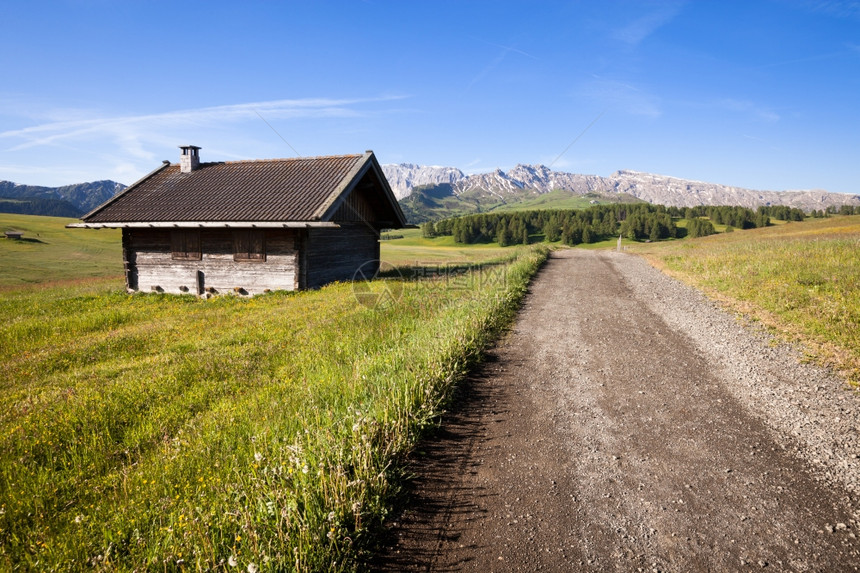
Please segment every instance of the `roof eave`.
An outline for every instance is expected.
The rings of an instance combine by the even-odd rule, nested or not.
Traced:
[[[77,223],[66,225],[66,228],[85,228],[90,229],[113,228],[263,228],[339,228],[339,224],[333,222],[317,221],[208,221],[204,222],[184,221],[163,221],[159,222],[127,222]]]
[[[399,226],[389,228],[401,228],[407,224],[406,218],[373,152],[368,150],[354,169],[350,171],[322,205],[314,214],[314,218],[321,220],[327,220],[332,217],[353,187],[358,183],[368,170],[373,169],[394,212],[399,221]]]
[[[385,176],[381,166],[376,159],[375,155],[371,154],[371,159],[373,163],[374,170],[377,172],[379,180],[382,185],[387,198],[391,204],[394,210],[400,224],[400,228],[407,226],[407,220],[393,191]]]
[[[314,213],[312,218],[316,220],[324,220],[332,215],[336,209],[336,205],[358,182],[368,166],[368,159],[372,156],[372,152],[367,152],[358,158],[352,169],[346,174]]]

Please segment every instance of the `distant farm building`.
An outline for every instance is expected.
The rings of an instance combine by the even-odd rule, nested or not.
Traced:
[[[81,219],[82,223],[69,226],[88,228],[121,228],[126,282],[128,290],[199,294],[234,292],[253,295],[272,290],[292,290],[317,287],[333,281],[352,279],[360,268],[363,276],[372,276],[378,268],[380,230],[388,228],[402,228],[407,222],[373,153],[321,157],[200,163],[198,146],[182,146],[179,165],[165,161],[163,165]]]

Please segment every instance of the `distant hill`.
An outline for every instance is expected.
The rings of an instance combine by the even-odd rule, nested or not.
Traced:
[[[79,217],[105,202],[119,192],[127,188],[123,184],[108,180],[75,184],[58,187],[48,187],[24,185],[6,181],[0,181],[0,212],[10,213],[67,217]]]
[[[435,220],[468,214],[507,211],[518,211],[540,209],[573,209],[586,208],[595,204],[618,203],[635,203],[644,201],[625,193],[611,193],[594,191],[583,194],[559,189],[542,193],[535,190],[523,189],[500,195],[488,193],[481,189],[472,189],[455,195],[450,184],[416,186],[408,196],[398,201],[409,223],[421,223],[428,220]]]
[[[408,219],[414,223],[456,215],[505,209],[565,207],[576,203],[576,198],[599,202],[640,201],[670,206],[689,207],[704,205],[735,205],[753,208],[763,205],[785,205],[809,211],[844,205],[860,206],[860,196],[816,190],[798,191],[761,191],[632,171],[618,171],[607,177],[559,172],[542,165],[519,165],[506,172],[499,169],[488,173],[468,175],[455,168],[405,164],[381,166]]]

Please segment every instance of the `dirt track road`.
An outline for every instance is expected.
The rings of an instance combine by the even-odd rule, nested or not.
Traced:
[[[777,571],[850,571],[860,569],[857,437],[860,433],[859,400],[834,378],[814,368],[797,364],[787,348],[775,348],[695,293],[630,255],[570,250],[555,253],[537,277],[513,331],[491,353],[481,371],[464,385],[456,409],[447,416],[437,437],[424,445],[415,463],[415,481],[410,508],[389,527],[389,546],[373,567],[389,571],[731,571],[766,568]]]

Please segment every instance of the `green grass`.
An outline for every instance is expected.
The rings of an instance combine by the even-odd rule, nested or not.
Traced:
[[[403,266],[407,267],[412,265],[423,266],[429,264],[444,264],[477,263],[490,261],[509,256],[511,252],[520,249],[519,247],[501,247],[496,243],[466,245],[454,242],[453,236],[444,236],[427,239],[423,238],[421,229],[407,229],[395,231],[404,238],[382,241],[380,259],[395,266]]]
[[[596,196],[590,197],[579,195],[574,195],[570,192],[559,190],[555,190],[547,193],[540,194],[534,197],[529,197],[519,202],[513,203],[501,204],[487,211],[494,212],[509,212],[524,211],[542,209],[586,209],[592,205],[591,201],[600,199]]]
[[[590,193],[583,195],[575,194],[569,191],[561,190],[554,190],[549,192],[528,196],[520,201],[511,203],[502,203],[486,208],[484,212],[508,212],[527,211],[545,209],[587,209],[595,204],[604,204],[624,202],[642,202],[636,198],[626,194],[608,193]]]
[[[0,238],[0,289],[30,285],[108,276],[121,277],[123,271],[121,251],[121,235],[119,230],[66,229],[64,225],[80,221],[73,219],[0,213],[0,231],[15,230],[24,232],[24,240],[17,241]]]
[[[424,239],[420,229],[397,230],[395,235],[402,235],[402,238],[382,242],[381,255],[383,260],[397,266],[407,266],[411,264],[458,263],[476,263],[492,261],[507,256],[513,250],[528,248],[523,246],[500,247],[497,242],[469,244],[456,243],[451,235]],[[588,244],[580,244],[575,247],[589,250],[604,249],[615,249],[617,245],[617,236],[609,239]],[[533,245],[542,244],[555,248],[567,248],[560,240],[550,243],[544,242],[542,233],[529,235]],[[638,242],[623,238],[621,246],[638,245]]]
[[[840,370],[855,383],[860,382],[860,247],[860,215],[811,220],[696,239],[630,247],[632,251],[644,254],[658,266],[778,331],[787,339],[800,342],[811,358]]]
[[[401,483],[404,456],[444,407],[459,379],[480,356],[482,350],[512,319],[530,278],[546,256],[546,249],[478,249],[454,254],[467,263],[448,276],[430,273],[425,278],[334,284],[313,292],[271,294],[250,299],[227,296],[204,301],[191,296],[127,295],[116,278],[6,290],[0,301],[0,364],[4,365],[0,398],[0,570],[245,570],[253,563],[262,570],[345,571],[358,568]],[[64,245],[47,224],[40,232],[48,245]],[[420,244],[412,244],[402,257],[423,260]],[[452,247],[443,245],[428,250],[439,255]],[[471,263],[489,258],[495,261],[482,266]],[[83,238],[79,230],[61,230]]]

